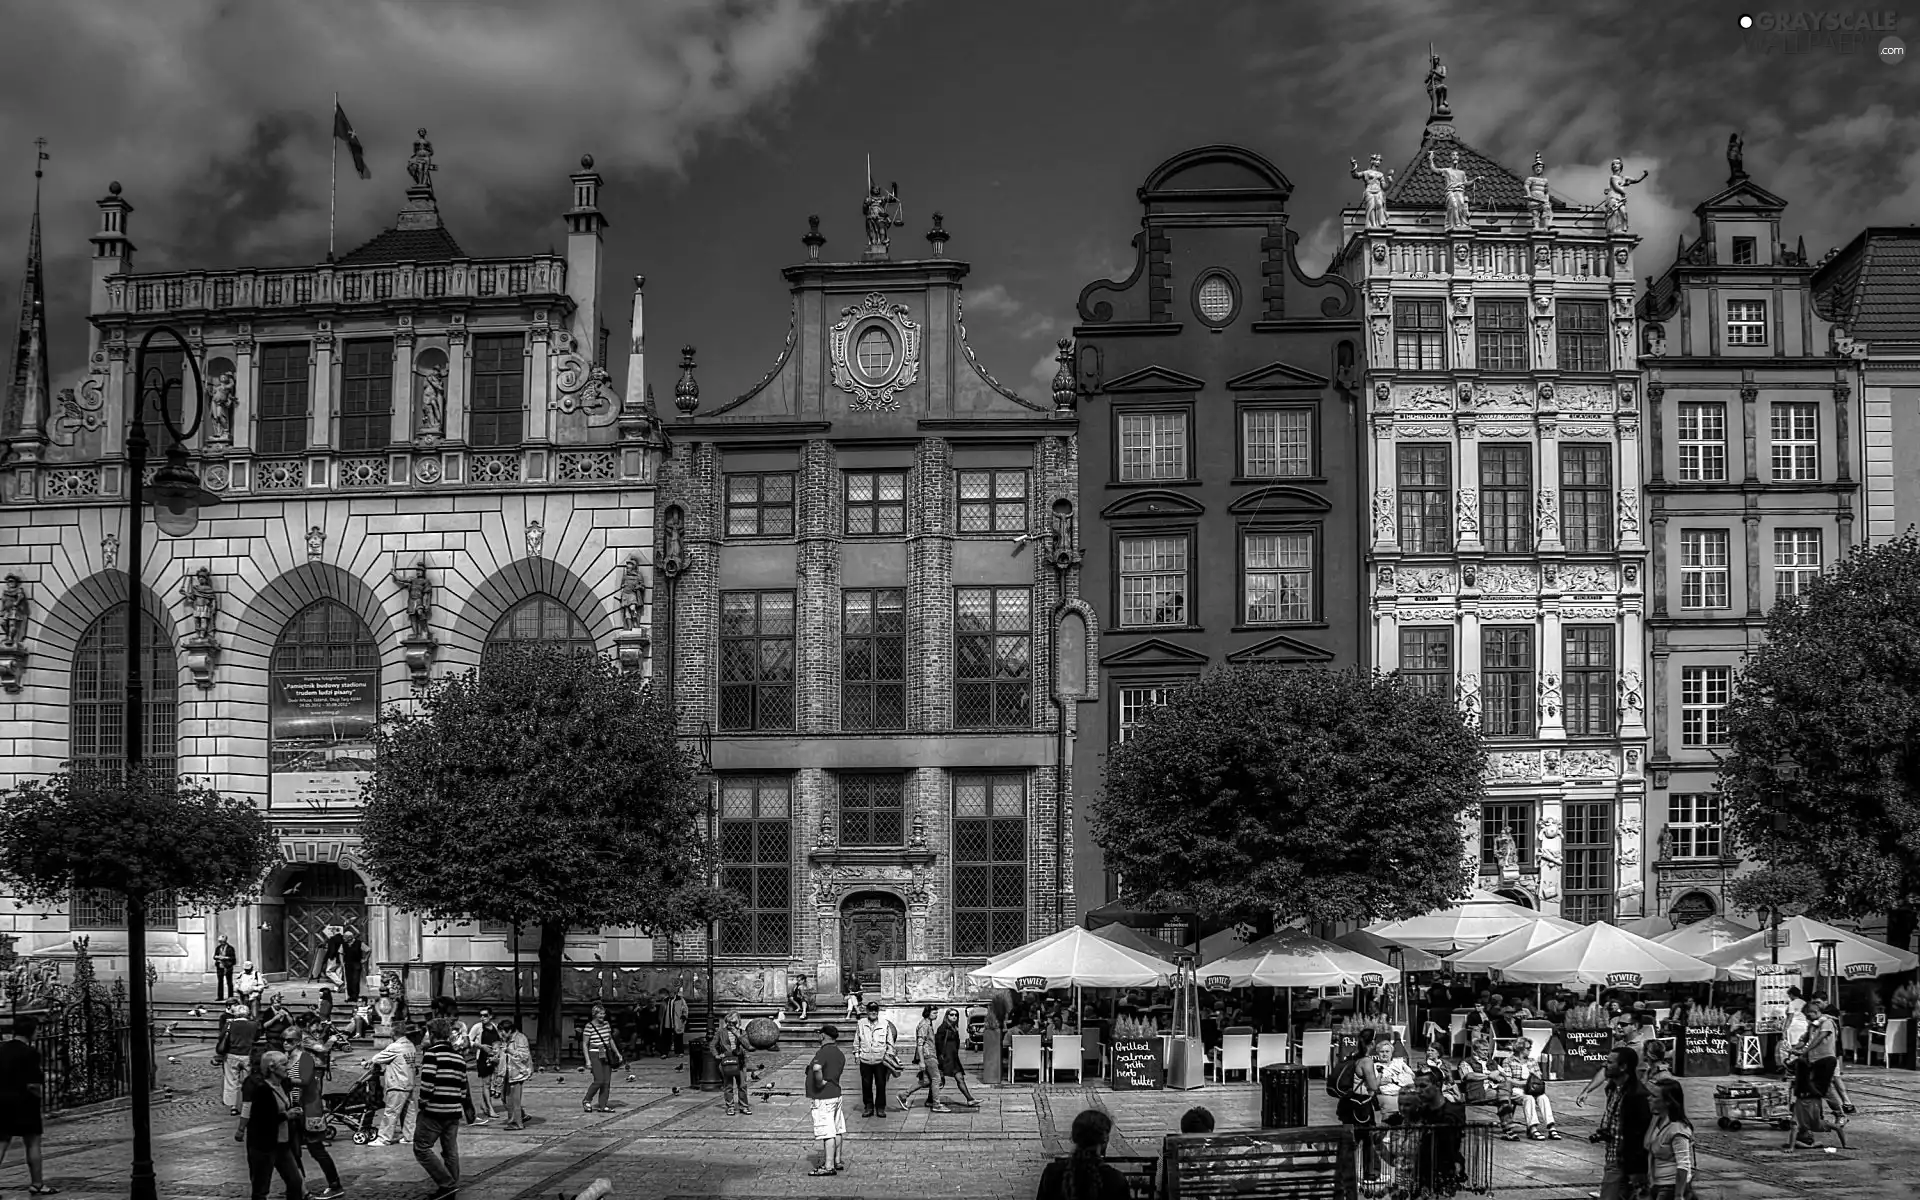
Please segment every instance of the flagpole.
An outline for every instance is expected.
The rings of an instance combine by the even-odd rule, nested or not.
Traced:
[[[333,125],[335,114],[329,114],[329,140],[331,148],[330,166],[329,225],[329,244],[327,262],[333,263],[335,248],[335,218],[337,187],[337,162],[339,138],[333,135]],[[333,95],[336,114],[340,111],[337,90]]]

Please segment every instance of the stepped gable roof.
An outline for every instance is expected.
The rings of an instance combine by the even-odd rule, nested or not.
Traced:
[[[1920,341],[1920,227],[1884,227],[1866,230],[1815,275],[1814,287],[1824,298],[1824,309],[1858,341]]]
[[[443,261],[467,257],[444,226],[425,229],[389,228],[339,259],[337,264],[347,266],[414,261]]]
[[[1429,128],[1416,155],[1396,177],[1387,192],[1388,207],[1442,210],[1445,206],[1445,187],[1442,178],[1429,165],[1427,156],[1430,150],[1438,163],[1450,166],[1453,153],[1459,152],[1460,164],[1473,181],[1467,192],[1474,211],[1527,209],[1523,178],[1457,137],[1449,129]],[[1554,208],[1565,209],[1565,203],[1555,200]]]

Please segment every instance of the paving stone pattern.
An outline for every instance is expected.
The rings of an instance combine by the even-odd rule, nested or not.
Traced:
[[[542,1073],[527,1091],[532,1124],[522,1133],[469,1125],[461,1133],[465,1200],[545,1200],[574,1194],[600,1175],[615,1181],[614,1200],[703,1200],[710,1197],[809,1197],[815,1200],[1024,1200],[1032,1195],[1041,1169],[1062,1147],[1075,1113],[1100,1107],[1115,1119],[1115,1155],[1153,1154],[1187,1107],[1204,1103],[1226,1131],[1256,1128],[1259,1108],[1257,1089],[1240,1083],[1185,1092],[1114,1092],[1099,1083],[974,1087],[982,1108],[939,1114],[920,1108],[879,1121],[860,1117],[856,1075],[849,1070],[847,1172],[827,1180],[806,1175],[819,1160],[801,1087],[807,1052],[782,1052],[761,1057],[752,1116],[726,1117],[718,1095],[686,1088],[684,1069],[650,1058],[616,1074],[615,1112],[589,1115],[579,1110],[586,1075]],[[1790,1197],[1910,1198],[1920,1194],[1920,1125],[1910,1118],[1920,1094],[1920,1073],[1854,1067],[1845,1076],[1860,1111],[1848,1133],[1851,1151],[1784,1151],[1782,1134],[1750,1126],[1738,1133],[1714,1128],[1710,1080],[1688,1080],[1689,1109],[1700,1123],[1703,1200],[1783,1200]],[[154,1109],[155,1152],[164,1200],[246,1200],[245,1163],[204,1046],[183,1046],[160,1068],[176,1099]],[[1555,1083],[1551,1092],[1566,1141],[1496,1145],[1496,1194],[1508,1200],[1576,1200],[1596,1192],[1601,1148],[1586,1142],[1599,1113],[1573,1105],[1577,1084]],[[47,1179],[75,1200],[124,1197],[130,1154],[130,1117],[120,1112],[52,1122],[47,1131]],[[333,1147],[351,1198],[421,1198],[431,1190],[408,1148],[356,1146],[343,1136]],[[16,1148],[0,1171],[0,1189],[25,1188],[25,1167]],[[1331,1120],[1331,1103],[1314,1080],[1309,1104],[1315,1121]],[[337,1091],[353,1078],[357,1065],[351,1058],[336,1067]]]

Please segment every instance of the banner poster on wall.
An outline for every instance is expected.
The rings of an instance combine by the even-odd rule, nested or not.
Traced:
[[[378,717],[379,677],[375,670],[343,670],[322,672],[275,672],[270,681],[271,801],[276,809],[308,808],[318,810],[358,807],[362,786],[374,766],[373,734]]]
[[[1785,1033],[1789,990],[1800,982],[1800,970],[1796,964],[1756,964],[1755,969],[1755,1031],[1763,1033]]]

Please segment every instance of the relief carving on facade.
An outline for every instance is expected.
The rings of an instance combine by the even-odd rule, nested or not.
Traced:
[[[1606,779],[1619,777],[1619,769],[1611,751],[1599,749],[1571,749],[1562,753],[1562,774],[1569,779]]]
[[[883,293],[871,292],[858,304],[841,309],[842,319],[830,329],[829,349],[834,385],[854,397],[850,409],[857,412],[899,411],[898,393],[918,380],[921,335],[920,326],[910,319],[910,310],[904,305],[888,303]],[[851,343],[855,325],[866,327],[883,326],[891,336],[893,360],[881,374],[869,374],[864,366],[852,360],[859,349]]]
[[[1620,493],[1618,508],[1618,523],[1621,540],[1637,540],[1640,535],[1640,522],[1637,490],[1627,489]]]
[[[1375,361],[1390,361],[1390,346],[1389,342],[1390,324],[1389,317],[1376,315],[1369,318],[1369,323],[1372,346],[1372,356]]]
[[[1541,756],[1538,752],[1495,753],[1489,757],[1486,778],[1489,782],[1537,782],[1542,776]]]
[[[1614,572],[1610,567],[1599,565],[1580,564],[1568,566],[1561,578],[1561,592],[1575,594],[1592,594],[1612,592],[1615,586]]]
[[[1557,540],[1558,530],[1557,496],[1552,489],[1540,489],[1537,493],[1537,507],[1536,526],[1542,540]]]
[[[1596,385],[1561,385],[1556,391],[1557,407],[1564,412],[1594,412],[1603,413],[1613,411],[1615,406],[1614,396],[1605,388]]]
[[[1376,491],[1373,498],[1373,522],[1376,540],[1384,542],[1394,542],[1397,532],[1396,497],[1393,489],[1383,488]]]
[[[79,433],[90,433],[100,429],[104,420],[103,409],[108,374],[104,368],[95,367],[76,389],[61,389],[58,395],[58,412],[54,414],[51,441],[58,446],[73,446]]]
[[[1537,686],[1540,713],[1543,724],[1550,724],[1558,720],[1561,701],[1561,685],[1560,676],[1552,672],[1543,672]]]
[[[1479,676],[1473,673],[1463,673],[1459,678],[1456,685],[1456,695],[1459,708],[1462,713],[1469,721],[1477,722],[1481,713],[1481,702],[1479,692]]]
[[[1462,539],[1477,539],[1479,535],[1477,507],[1477,492],[1463,488],[1457,494],[1457,531]]]
[[[1623,672],[1617,684],[1617,693],[1618,705],[1623,715],[1640,710],[1642,705],[1642,679],[1637,671],[1629,669]]]
[[[1533,595],[1539,592],[1538,577],[1534,568],[1527,565],[1487,564],[1479,572],[1479,587],[1484,592],[1492,594]]]
[[[1447,412],[1452,410],[1451,394],[1447,387],[1441,386],[1423,386],[1399,389],[1393,401],[1394,410],[1402,412]]]
[[[1398,570],[1393,575],[1395,593],[1402,594],[1447,594],[1453,591],[1453,577],[1451,571],[1444,569],[1425,570]]]
[[[1495,391],[1482,386],[1475,389],[1474,408],[1484,412],[1508,412],[1531,413],[1535,408],[1534,396],[1525,385],[1517,384],[1510,387]]]

